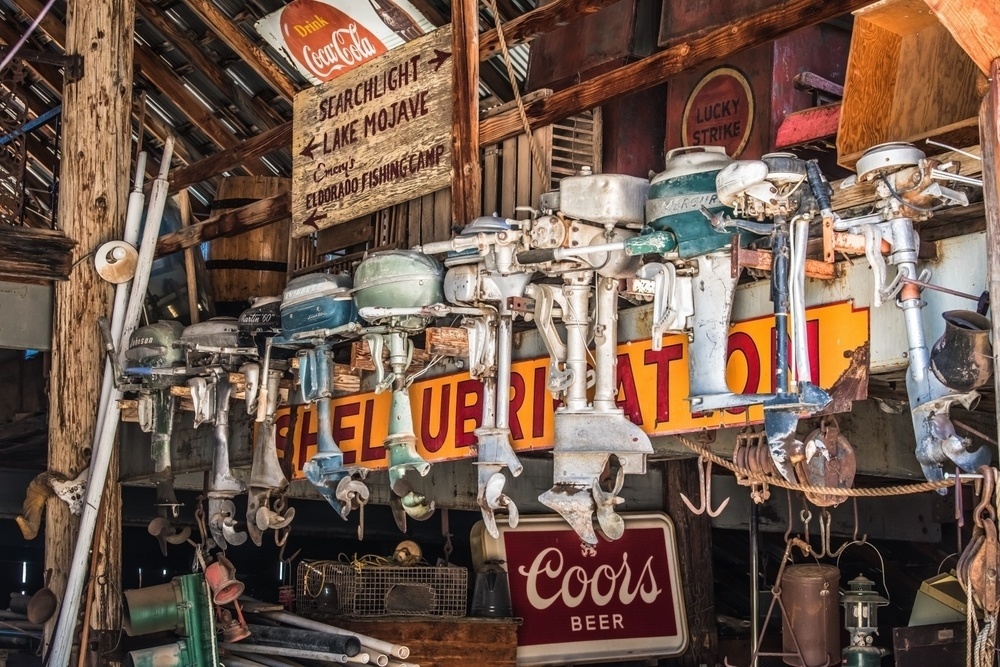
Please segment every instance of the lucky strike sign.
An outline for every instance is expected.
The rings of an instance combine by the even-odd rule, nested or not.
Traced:
[[[433,30],[433,26],[407,0],[294,0],[290,4],[258,21],[255,27],[264,39],[283,55],[307,79],[315,85],[333,79],[371,60],[393,48]]]
[[[677,558],[673,524],[665,514],[623,515],[627,530],[618,541],[601,541],[595,549],[582,545],[578,536],[558,517],[525,517],[515,530],[503,526],[496,541],[477,526],[486,559],[506,561],[514,615],[525,619],[518,631],[518,664],[528,665],[588,661],[610,658],[680,655],[686,649],[687,637],[682,591],[677,571]]]
[[[652,436],[763,422],[762,408],[758,407],[693,416],[686,400],[689,392],[687,336],[665,336],[661,350],[654,352],[648,339],[618,345],[618,403],[628,417]],[[475,429],[480,425],[483,385],[465,372],[414,382],[410,389],[419,453],[430,462],[475,458]],[[869,341],[868,309],[856,310],[850,302],[841,302],[807,309],[810,356],[814,383],[828,390],[851,365],[851,353]],[[333,436],[344,453],[345,464],[378,470],[387,468],[385,449],[381,445],[388,433],[391,394],[369,392],[334,398],[331,407]],[[510,420],[514,449],[519,452],[550,449],[553,444],[555,403],[547,389],[548,357],[516,362],[512,366]],[[742,393],[773,392],[773,317],[766,316],[733,324],[729,337],[728,384],[734,391]],[[316,411],[313,405],[280,408],[276,416],[278,447],[293,447],[294,478],[303,478],[302,467],[316,451],[317,437]],[[298,412],[290,433],[292,408]]]

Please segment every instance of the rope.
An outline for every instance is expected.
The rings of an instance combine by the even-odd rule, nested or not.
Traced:
[[[841,488],[794,484],[782,478],[760,475],[746,468],[741,467],[718,455],[683,435],[672,436],[686,448],[741,477],[746,477],[752,484],[767,484],[793,491],[819,495],[858,497],[884,497],[928,492],[950,487],[954,485],[954,480],[944,480],[933,482],[925,482],[873,488]]]
[[[514,99],[522,125],[524,133],[527,137],[531,159],[540,179],[544,182],[548,178],[548,173],[527,117],[524,103],[521,96],[517,79],[511,59],[503,29],[501,16],[495,0],[483,0],[493,15],[502,57],[510,83],[513,89]]]

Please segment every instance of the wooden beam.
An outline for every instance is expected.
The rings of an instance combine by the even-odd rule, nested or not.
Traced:
[[[291,101],[298,89],[295,83],[255,44],[210,0],[184,0],[185,4],[225,43],[239,56],[280,95],[286,100]]]
[[[984,74],[988,74],[993,60],[1000,57],[1000,34],[997,29],[1000,25],[1000,4],[995,0],[924,0],[958,44]]]
[[[147,21],[167,38],[171,45],[179,50],[189,62],[207,78],[219,90],[223,97],[249,115],[256,117],[264,130],[286,121],[269,104],[256,97],[249,97],[236,85],[232,78],[197,45],[187,35],[166,13],[151,0],[139,0],[137,8],[143,19]]]
[[[62,154],[68,156],[61,164],[58,226],[67,236],[79,242],[68,281],[55,283],[49,401],[48,468],[71,479],[87,466],[87,452],[96,428],[101,381],[105,355],[96,320],[110,313],[112,287],[100,278],[87,254],[109,239],[121,238],[130,182],[134,5],[132,0],[68,0],[65,52],[85,56],[82,78],[63,87]],[[110,666],[121,664],[114,654],[121,627],[121,501],[116,452],[113,455],[103,501],[103,521],[97,526],[94,546],[99,565],[90,575],[106,583],[97,587],[93,613],[86,620],[94,629],[90,634]],[[48,502],[45,526],[45,568],[52,573],[49,585],[62,601],[74,552],[77,521],[66,504],[54,498]],[[52,621],[45,636],[51,638]]]
[[[453,99],[452,130],[452,174],[451,178],[452,210],[452,221],[459,226],[464,226],[478,216],[481,204],[481,173],[479,161],[479,105],[473,101],[478,100],[479,71],[478,26],[477,0],[452,0]]]
[[[172,172],[170,176],[170,191],[175,192],[233,169],[241,165],[254,161],[275,150],[291,147],[292,123],[289,121],[242,142],[235,146],[207,157],[199,161]]]
[[[73,261],[73,250],[77,243],[60,231],[1,225],[0,230],[0,276],[34,282],[56,280],[60,281],[68,279]]]
[[[551,2],[519,16],[502,25],[504,36],[508,47],[531,41],[538,36],[565,25],[574,19],[594,13],[620,0],[555,0]],[[497,29],[492,29],[480,34],[479,53],[481,61],[501,53]]]
[[[291,198],[289,193],[284,193],[263,199],[237,209],[231,209],[180,231],[161,236],[157,245],[156,256],[164,256],[214,239],[239,235],[245,232],[277,222],[291,216]]]
[[[655,86],[681,73],[714,60],[722,59],[744,50],[770,42],[795,30],[845,14],[870,4],[871,0],[787,0],[779,4],[757,11],[737,21],[703,33],[697,33],[660,52],[556,93],[527,107],[527,116],[531,126],[546,125],[600,105],[613,98],[626,95]],[[485,146],[522,133],[521,122],[516,110],[482,121],[479,141]]]
[[[1000,333],[1000,284],[1000,161],[1000,97],[1000,58],[992,62],[990,69],[990,85],[982,104],[979,117],[982,155],[983,185],[986,225],[987,279],[988,284],[987,288],[992,297],[990,312],[994,341]],[[997,391],[995,400],[1000,407],[1000,369],[996,368],[996,362],[994,358],[994,385]]]

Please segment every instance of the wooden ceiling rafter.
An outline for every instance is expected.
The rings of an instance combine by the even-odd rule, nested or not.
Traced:
[[[774,40],[796,30],[868,6],[873,0],[788,0],[758,11],[730,24],[678,38],[672,46],[634,62],[565,89],[527,106],[526,111],[529,123],[533,126],[545,125],[601,105],[614,98],[645,90],[695,67]],[[521,120],[516,109],[484,120],[481,125],[480,141],[482,145],[497,143],[522,132]]]
[[[184,4],[202,20],[211,31],[232,50],[252,69],[285,100],[290,102],[299,88],[291,78],[258,46],[251,41],[230,18],[225,15],[211,0],[183,0]]]
[[[552,2],[528,12],[507,20],[503,25],[504,37],[508,46],[529,42],[540,35],[567,24],[574,19],[594,13],[619,1],[617,0],[553,0]],[[495,28],[481,33],[479,41],[480,59],[484,60],[501,53],[497,30]]]
[[[262,126],[260,132],[286,121],[273,107],[257,97],[250,97],[241,90],[220,64],[211,59],[202,48],[186,35],[184,31],[152,0],[138,0],[137,7],[140,16],[169,40],[172,45],[200,72],[218,89],[223,98],[227,99],[245,114],[258,120]]]

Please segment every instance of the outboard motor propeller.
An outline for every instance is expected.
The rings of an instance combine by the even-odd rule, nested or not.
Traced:
[[[139,424],[143,432],[151,433],[151,454],[154,464],[154,479],[157,483],[156,500],[159,516],[149,524],[148,531],[159,541],[162,553],[166,556],[166,544],[183,544],[190,535],[190,527],[177,529],[172,525],[179,515],[180,504],[174,491],[170,449],[176,401],[169,389],[182,383],[182,377],[176,373],[175,367],[183,361],[183,352],[175,346],[183,331],[183,326],[175,321],[161,321],[136,329],[131,336],[128,347],[124,353],[126,377],[138,383],[138,402]]]
[[[421,253],[410,250],[394,250],[370,255],[360,263],[355,272],[354,298],[360,317],[370,324],[363,336],[369,347],[376,370],[376,393],[391,388],[392,396],[388,435],[384,443],[387,452],[391,495],[390,502],[397,525],[405,532],[407,516],[421,521],[429,518],[434,512],[434,502],[414,490],[406,475],[410,470],[426,477],[431,465],[416,451],[417,441],[408,389],[410,382],[406,375],[413,353],[412,335],[420,333],[441,310],[443,269],[437,261]],[[383,360],[383,351],[388,351],[388,366]]]
[[[926,478],[931,481],[944,479],[944,464],[950,461],[969,474],[990,463],[992,451],[986,446],[971,451],[971,440],[957,436],[949,415],[950,407],[956,402],[969,409],[978,402],[979,394],[965,386],[948,387],[931,368],[931,356],[926,342],[921,311],[924,306],[920,286],[907,280],[930,281],[930,270],[925,270],[918,275],[917,264],[920,242],[914,223],[930,218],[935,206],[948,202],[967,206],[968,200],[965,194],[943,185],[958,179],[956,164],[943,165],[938,160],[927,159],[924,153],[909,143],[897,142],[876,146],[865,152],[856,164],[858,182],[875,182],[878,199],[876,213],[858,218],[837,220],[835,230],[862,233],[866,241],[866,253],[875,277],[874,304],[878,306],[894,298],[902,311],[907,332],[909,365],[906,381],[916,443],[916,457]],[[897,267],[897,274],[891,281],[887,280],[886,262],[882,255],[883,240],[890,244],[889,263]],[[946,380],[953,381],[950,377],[941,372]]]

